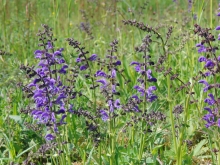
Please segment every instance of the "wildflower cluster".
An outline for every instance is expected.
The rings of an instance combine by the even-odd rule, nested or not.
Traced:
[[[99,110],[101,117],[103,121],[107,121],[108,119],[116,117],[115,115],[116,111],[115,110],[121,108],[120,99],[115,97],[120,95],[120,94],[116,88],[120,85],[117,81],[117,72],[120,73],[124,71],[118,69],[118,65],[119,67],[121,65],[121,61],[117,59],[119,58],[113,54],[117,52],[117,48],[118,42],[119,41],[115,40],[114,41],[110,43],[111,49],[108,50],[108,54],[105,59],[101,60],[101,59],[98,60],[98,64],[101,68],[96,72],[95,77],[97,78],[96,82],[100,84],[101,95],[102,94],[103,95],[108,106],[108,108],[100,107],[100,110]]]
[[[204,53],[204,55],[200,56],[197,60],[201,63],[205,63],[204,68],[205,72],[200,71],[200,73],[205,79],[205,77],[209,77],[217,75],[220,71],[220,67],[219,63],[220,59],[220,56],[216,57],[216,52],[219,48],[217,47],[212,46],[212,42],[216,40],[215,39],[213,35],[208,31],[212,30],[207,28],[202,28],[198,25],[196,23],[194,31],[194,33],[202,37],[203,39],[201,43],[196,44],[196,47],[198,47],[198,53]],[[216,99],[213,93],[209,92],[208,97],[203,101],[209,106],[204,107],[204,110],[208,111],[208,115],[207,113],[203,118],[206,122],[206,127],[208,128],[212,126],[216,126],[220,127],[219,105],[219,99]],[[216,82],[212,84],[208,82],[204,79],[197,81],[200,83],[204,85],[203,91],[206,92],[210,91],[213,87],[216,95],[216,93],[218,88],[220,88],[220,84],[216,83]],[[220,30],[220,26],[216,27],[216,30]],[[217,16],[220,16],[219,12]]]
[[[146,83],[149,82],[157,82],[157,78],[153,77],[151,69],[149,69],[149,66],[154,65],[154,64],[155,63],[150,60],[151,56],[146,54],[149,50],[149,46],[152,41],[150,35],[147,35],[143,40],[143,42],[141,46],[140,47],[136,47],[136,51],[141,52],[145,53],[144,54],[143,59],[144,57],[144,63],[142,63],[134,61],[129,64],[134,66],[135,71],[141,76],[138,79],[139,85],[134,86],[134,90],[135,88],[140,94],[140,96],[145,97],[144,100],[146,99],[148,102],[152,102],[156,100],[157,98],[157,97],[154,93],[154,92],[156,89],[156,87],[155,86],[151,86],[147,87]],[[139,99],[137,98],[139,97],[135,96],[136,99]]]
[[[43,31],[39,31],[38,35],[40,43],[39,45],[42,49],[37,50],[34,52],[35,58],[40,60],[36,67],[22,66],[21,65],[21,69],[25,71],[27,75],[31,80],[30,84],[23,86],[22,84],[23,90],[27,93],[27,97],[31,97],[33,99],[34,103],[28,111],[33,117],[37,122],[39,124],[43,124],[47,126],[47,132],[46,137],[45,135],[46,140],[53,140],[59,132],[58,126],[66,124],[64,121],[67,115],[66,115],[68,107],[69,107],[65,101],[68,96],[68,87],[64,86],[61,80],[61,76],[67,73],[68,66],[65,61],[62,55],[63,48],[55,50],[54,42],[56,40],[53,36],[52,29],[46,25],[42,25],[43,27]]]

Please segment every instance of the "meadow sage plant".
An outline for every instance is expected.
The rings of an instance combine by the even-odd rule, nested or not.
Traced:
[[[200,43],[196,44],[196,47],[198,47],[198,53],[203,54],[198,58],[198,62],[203,63],[204,68],[202,69],[205,71],[200,71],[200,75],[204,78],[198,81],[198,82],[203,85],[203,92],[208,94],[207,95],[207,96],[204,100],[205,105],[204,110],[206,110],[206,114],[202,117],[205,122],[205,127],[208,128],[207,134],[210,136],[212,135],[212,140],[214,143],[216,148],[211,149],[215,153],[218,164],[220,164],[220,151],[219,153],[220,147],[219,138],[220,118],[220,114],[219,107],[220,101],[218,97],[218,89],[220,88],[220,84],[218,82],[218,76],[220,72],[220,66],[219,62],[220,60],[220,56],[216,55],[218,51],[219,48],[216,46],[214,46],[216,40],[214,36],[210,31],[212,30],[208,28],[203,28],[196,24],[194,25],[195,29],[194,30],[195,34],[196,34],[202,38],[202,40]],[[216,26],[215,30],[220,30],[220,26]],[[216,16],[220,16],[219,12]],[[218,35],[218,39],[217,42],[219,40],[219,36]]]
[[[65,61],[62,54],[64,48],[55,49],[54,41],[57,41],[53,36],[52,29],[46,25],[42,25],[43,31],[40,30],[37,35],[40,41],[39,45],[41,49],[39,49],[34,52],[35,58],[39,60],[38,66],[26,66],[22,65],[21,69],[25,71],[28,78],[32,81],[27,85],[21,85],[23,90],[23,91],[27,93],[27,97],[32,99],[34,104],[29,105],[28,113],[37,121],[37,124],[43,124],[47,127],[47,131],[45,137],[46,140],[50,141],[55,139],[58,134],[59,137],[59,129],[58,127],[66,124],[65,121],[69,107],[69,106],[66,100],[70,95],[70,93],[65,85],[64,86],[60,78],[67,73],[68,66]]]

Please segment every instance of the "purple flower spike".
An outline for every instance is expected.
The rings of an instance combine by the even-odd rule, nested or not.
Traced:
[[[106,122],[109,118],[108,113],[107,115],[106,111],[102,110],[100,110],[101,117],[104,122]]]
[[[215,30],[220,30],[220,26],[217,26]]]
[[[95,61],[97,57],[97,55],[96,54],[92,54],[91,57],[88,58],[88,60],[93,61]]]
[[[220,40],[220,33],[218,36],[218,40]]]
[[[220,16],[220,13],[218,13],[217,16]]]
[[[218,55],[217,60],[220,61],[220,56],[219,57]]]
[[[51,141],[55,139],[55,137],[51,134],[47,134],[45,137],[46,140]]]
[[[198,60],[200,62],[205,62],[207,60],[204,56],[200,56]]]

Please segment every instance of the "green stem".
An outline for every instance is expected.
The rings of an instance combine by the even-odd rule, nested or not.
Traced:
[[[99,144],[99,165],[102,165],[102,158],[101,157],[102,153],[102,149],[101,142]]]
[[[140,163],[142,158],[144,147],[145,140],[146,134],[144,133],[144,129],[145,123],[142,117],[141,135],[141,139],[139,153],[138,160],[139,158],[139,163]],[[147,94],[146,96],[147,84],[147,76],[145,73],[144,78],[144,87],[145,91],[144,96],[144,106],[142,116],[145,113],[147,105],[146,102],[147,104],[146,100]],[[144,53],[144,70],[146,73],[147,69],[147,65],[146,50]]]
[[[109,131],[110,145],[110,165],[115,165],[115,160],[114,162],[115,158],[115,139],[113,130],[114,126],[114,123],[112,119],[110,119],[109,126]]]
[[[179,159],[178,150],[181,150],[179,149],[178,148],[176,138],[175,131],[175,127],[173,114],[172,109],[174,107],[172,107],[170,91],[170,75],[167,75],[167,98],[169,109],[171,124],[172,132],[173,140],[175,148],[175,150],[177,157],[177,164],[179,163]],[[168,54],[168,65],[169,67],[169,63],[170,59],[169,61],[170,56]]]
[[[210,27],[212,30],[212,13],[213,15],[212,10],[212,0],[210,0]]]

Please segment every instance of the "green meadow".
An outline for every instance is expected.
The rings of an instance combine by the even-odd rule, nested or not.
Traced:
[[[220,165],[220,103],[219,99],[220,67],[218,27],[220,24],[218,15],[219,1],[213,0],[86,0],[0,0],[0,149],[0,164],[5,165],[127,165],[192,165],[205,164]]]

